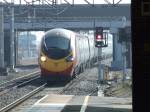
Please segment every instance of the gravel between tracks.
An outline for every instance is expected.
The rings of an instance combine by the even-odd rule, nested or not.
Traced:
[[[97,87],[97,78],[98,76],[96,75],[97,71],[97,68],[93,68],[91,69],[92,70],[88,69],[83,73],[82,73],[77,77],[79,78],[74,79],[74,83],[69,87],[65,90],[63,94],[72,95],[87,95],[92,93],[94,89],[95,90]]]
[[[0,84],[6,81],[9,81],[16,78],[23,76],[36,71],[40,70],[38,65],[32,65],[28,66],[22,66],[14,68],[16,69],[16,72],[13,73],[13,72],[10,73],[9,71],[8,75],[1,75],[0,73]]]
[[[97,85],[98,74],[97,76],[98,71],[97,67],[93,67],[92,69],[89,69],[79,75],[79,78],[75,79],[74,80],[74,84],[73,84],[65,90],[63,94],[72,95],[88,95],[97,96],[97,92],[98,88],[97,90],[98,83]],[[127,80],[124,82],[120,81],[120,83],[118,80],[117,84],[115,81],[111,81],[113,82],[109,87],[107,84],[107,88],[104,91],[104,96],[109,97],[123,97],[121,98],[130,97],[131,99],[132,95],[132,80],[130,79],[131,80]]]
[[[38,81],[40,80],[38,79],[37,79],[31,83],[28,84],[24,86],[16,88],[17,89],[11,89],[13,90],[9,91],[6,93],[0,96],[0,108],[2,108],[7,105],[20,98],[30,92],[38,87],[43,83]]]

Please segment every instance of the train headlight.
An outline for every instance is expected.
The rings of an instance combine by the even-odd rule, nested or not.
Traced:
[[[41,56],[41,61],[44,62],[46,61],[46,57],[45,56]]]
[[[73,55],[71,55],[73,54],[69,55],[66,59],[67,62],[71,62],[74,61]]]

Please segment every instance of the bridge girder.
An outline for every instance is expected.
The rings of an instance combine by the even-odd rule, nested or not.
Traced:
[[[43,31],[45,30],[54,28],[59,27],[70,29],[92,29],[96,27],[100,27],[99,26],[106,28],[104,29],[109,29],[110,27],[117,28],[123,28],[127,26],[129,26],[130,28],[131,24],[130,21],[122,22],[124,21],[113,21],[109,22],[105,21],[106,22],[96,21],[78,21],[66,22],[68,21],[64,22],[60,21],[61,22],[53,22],[47,23],[49,22],[44,23],[46,22],[36,23],[15,23],[15,29],[20,30],[28,31],[26,30],[35,31]],[[9,23],[5,23],[5,29],[10,29],[10,27]]]
[[[27,30],[34,29],[36,30],[41,29],[41,30],[45,28],[46,29],[55,27],[74,28],[89,29],[94,28],[94,26],[110,27],[112,26],[119,27],[123,27],[124,23],[129,25],[130,21],[130,4],[119,4],[114,6],[106,4],[96,4],[93,6],[86,5],[80,4],[72,6],[70,5],[64,4],[60,4],[62,5],[57,5],[54,7],[46,5],[33,5],[35,6],[29,5],[14,5],[15,19],[15,29],[22,30],[26,29]],[[4,15],[5,27],[5,29],[8,29],[9,27],[10,16],[6,15]],[[9,9],[4,6],[5,12],[3,13],[8,14],[10,9]],[[127,19],[124,21],[122,21],[122,17],[123,18]]]

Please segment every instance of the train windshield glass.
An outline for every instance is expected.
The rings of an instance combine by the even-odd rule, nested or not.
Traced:
[[[53,36],[55,37],[46,37],[45,40],[46,47],[49,49],[52,48],[56,48],[65,50],[69,49],[69,42],[70,44],[69,39],[63,37],[59,37]]]

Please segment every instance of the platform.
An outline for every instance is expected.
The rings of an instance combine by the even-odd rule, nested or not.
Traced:
[[[88,96],[83,96],[65,95],[60,95],[50,94],[43,97],[43,98],[39,100],[30,108],[29,108],[23,112],[132,112],[132,99],[130,98],[124,98],[106,97]]]

